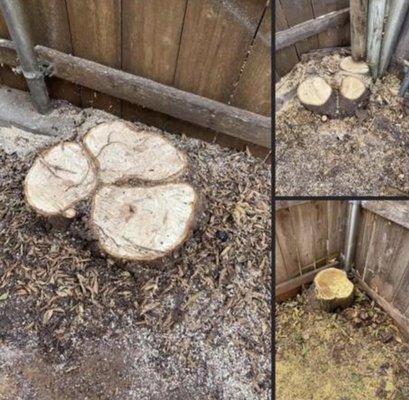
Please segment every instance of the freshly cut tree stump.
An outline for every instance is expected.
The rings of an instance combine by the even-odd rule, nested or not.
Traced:
[[[314,296],[317,306],[322,309],[328,311],[332,311],[338,308],[346,308],[352,304],[354,295],[354,285],[348,278],[345,271],[335,268],[328,268],[318,273],[314,279]]]
[[[82,143],[67,142],[61,143],[42,153],[36,160],[26,176],[24,190],[27,203],[40,214],[47,217],[52,226],[65,226],[77,215],[75,207],[78,202],[87,199],[91,200],[91,212],[86,220],[93,240],[98,242],[97,248],[114,257],[124,260],[148,262],[167,257],[186,240],[197,222],[201,199],[193,187],[186,183],[174,182],[186,171],[188,158],[163,137],[153,132],[137,129],[125,122],[117,121],[98,125],[87,132]],[[89,207],[84,207],[83,211],[88,212]]]
[[[343,71],[348,72],[354,74],[365,75],[369,74],[369,67],[367,63],[360,61],[355,61],[349,56],[350,57],[346,57],[341,61],[340,66],[340,67]]]
[[[351,76],[347,76],[342,80],[340,89],[339,94],[339,114],[343,116],[349,116],[354,115],[357,109],[364,107],[367,103],[369,99],[369,92],[366,87],[364,83],[361,79]]]
[[[182,175],[187,167],[187,159],[185,155],[173,146],[171,142],[160,135],[150,131],[138,130],[132,125],[123,121],[114,121],[101,124],[93,128],[85,135],[83,142],[89,152],[95,157],[99,170],[99,178],[101,182],[106,184],[124,182],[133,179],[150,182],[162,183],[171,181]]]
[[[76,216],[75,206],[78,202],[88,197],[95,190],[97,183],[97,171],[90,157],[81,145],[73,142],[65,142],[57,145],[47,150],[38,156],[26,177],[24,185],[24,189],[25,197],[29,205],[40,214],[47,217],[56,217],[72,218]]]
[[[337,116],[337,108],[336,95],[330,85],[322,78],[318,76],[315,76],[308,78],[300,84],[297,90],[297,95],[301,103],[309,110],[333,118]]]
[[[143,261],[152,261],[169,255],[186,240],[194,226],[199,205],[198,196],[191,185],[184,183],[170,183],[151,187],[135,187],[107,185],[98,190],[94,198],[91,214],[91,221],[101,247],[105,252],[114,257],[126,260]]]

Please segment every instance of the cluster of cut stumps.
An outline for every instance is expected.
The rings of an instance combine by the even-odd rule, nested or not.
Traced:
[[[315,75],[309,77],[300,84],[297,91],[298,98],[305,108],[313,112],[332,118],[340,118],[354,115],[357,109],[365,107],[369,99],[369,91],[364,77],[369,74],[369,68],[366,63],[353,61],[351,57],[346,57],[340,64],[340,68],[344,76],[339,85],[330,84],[330,79]]]
[[[139,130],[131,124],[121,121],[114,121],[98,125],[89,130],[80,142],[62,142],[46,150],[36,158],[25,179],[24,190],[26,200],[29,206],[43,217],[73,219],[77,215],[76,207],[82,200],[91,199],[91,209],[89,217],[90,227],[103,251],[113,257],[124,260],[141,261],[153,261],[169,255],[187,239],[196,222],[200,196],[190,184],[181,181],[187,170],[187,157],[160,134],[151,131]]]

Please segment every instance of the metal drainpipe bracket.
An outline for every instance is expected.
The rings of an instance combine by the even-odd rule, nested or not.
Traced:
[[[14,73],[18,74],[22,74],[25,78],[30,80],[35,79],[40,79],[53,76],[54,68],[53,70],[53,65],[49,63],[43,63],[39,64],[40,71],[25,71],[21,65],[21,64],[13,68],[12,69]]]

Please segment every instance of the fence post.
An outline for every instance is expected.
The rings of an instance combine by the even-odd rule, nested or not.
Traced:
[[[21,0],[0,0],[0,9],[5,19],[6,23],[20,60],[22,72],[27,82],[33,102],[37,110],[43,114],[47,113],[51,107],[46,85],[44,79],[44,75],[40,68],[35,55],[33,46],[30,40],[27,28],[24,23],[24,16],[21,3]]]

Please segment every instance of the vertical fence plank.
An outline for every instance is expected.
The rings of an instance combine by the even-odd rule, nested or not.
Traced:
[[[363,277],[364,273],[367,256],[367,250],[373,226],[374,214],[364,209],[361,209],[360,225],[357,237],[357,241],[355,263],[355,267],[360,277]]]
[[[345,201],[328,201],[328,250],[329,256],[338,253],[342,250],[344,241],[345,229],[346,216],[347,204]]]
[[[276,226],[276,234],[286,267],[288,276],[288,279],[290,279],[300,275],[301,271],[300,258],[299,260],[297,245],[295,240],[294,233],[292,227],[292,223],[289,209],[283,209],[275,213],[277,219],[275,220]]]
[[[237,107],[249,110],[266,116],[271,115],[271,45],[271,4],[265,12],[262,22],[247,60],[245,64],[236,89],[231,100],[231,104]]]
[[[327,251],[328,224],[328,209],[326,201],[315,201],[313,204],[313,222],[314,238],[315,254],[316,262],[318,262],[317,267],[324,265],[328,262],[329,255]]]
[[[307,20],[313,19],[314,15],[310,0],[281,0],[280,2],[285,14],[289,27],[291,27]],[[317,34],[302,41],[298,42],[295,46],[297,50],[299,56],[304,53],[310,50],[319,48],[319,44]]]
[[[314,239],[313,223],[312,219],[313,215],[313,206],[310,202],[306,204],[299,205],[290,208],[290,212],[293,230],[296,243],[299,253],[301,268],[306,271],[313,268],[315,262],[314,245]]]
[[[279,76],[283,76],[289,72],[299,60],[298,54],[294,45],[293,45],[279,51],[275,52],[275,69]],[[275,11],[275,32],[279,31],[284,30],[289,28],[285,15],[284,11],[281,5],[280,1],[276,0],[275,3],[276,8]]]
[[[120,28],[121,20],[121,0],[66,0],[67,2],[69,20],[72,39],[73,54],[105,65],[120,69],[121,67],[121,32]],[[120,116],[121,108],[120,100],[107,95],[90,90],[86,88],[81,88],[81,94],[82,102],[84,107],[92,107],[99,108]]]
[[[346,45],[350,43],[349,24],[344,25],[346,26],[335,27],[337,28],[332,28],[318,34],[318,40],[319,48],[342,46]],[[314,17],[316,18],[320,16],[331,12],[340,10],[349,6],[349,0],[329,0],[325,1],[319,0],[311,0],[311,4],[313,9]]]
[[[122,0],[122,70],[148,78],[167,85],[173,85],[187,0],[167,0],[165,7],[162,0]],[[137,120],[163,128],[168,117],[163,114],[147,110],[123,101],[122,112],[123,119]]]
[[[395,49],[400,32],[409,8],[409,2],[406,0],[396,0],[391,2],[386,22],[385,31],[382,41],[382,47],[380,56],[379,69],[379,75],[381,76],[385,73],[390,61],[392,54]]]
[[[242,64],[252,41],[265,8],[266,0],[238,0],[222,1],[208,0],[196,1],[188,0],[175,79],[175,87],[223,102],[228,102],[236,79],[239,75]]]
[[[380,55],[382,38],[384,21],[386,5],[386,0],[373,0],[369,3],[368,18],[368,32],[367,55],[368,61],[371,67],[372,76],[375,80],[378,76],[379,68],[379,59]]]
[[[288,280],[288,276],[285,263],[281,250],[277,237],[276,236],[275,243],[275,253],[276,257],[275,264],[275,284],[278,284],[284,282]]]
[[[379,292],[379,276],[387,247],[387,240],[391,230],[392,223],[383,217],[376,216],[374,224],[374,227],[368,247],[367,254],[367,261],[365,269],[364,280],[369,286],[377,292]]]
[[[409,294],[409,263],[407,262],[403,271],[403,274],[399,283],[398,287],[396,288],[396,292],[392,301],[393,306],[403,313],[408,314],[409,300],[408,292]],[[409,243],[406,244],[409,245]]]
[[[408,13],[405,20],[399,37],[398,42],[395,53],[396,57],[399,58],[409,61],[409,13]]]
[[[351,0],[350,9],[351,42],[351,47],[352,57],[355,61],[359,61],[364,60],[366,56],[367,34],[368,5],[368,0]]]
[[[23,2],[24,12],[31,37],[34,45],[40,44],[69,54],[72,53],[72,46],[66,5],[65,0],[27,0]],[[75,105],[81,105],[80,90],[75,84],[56,78],[47,81],[51,98],[65,99]]]
[[[398,232],[388,241],[386,253],[389,256],[384,265],[381,272],[382,292],[382,297],[389,302],[391,302],[394,296],[395,292],[397,292],[399,284],[402,280],[403,274],[405,270],[409,256],[409,246],[406,244],[409,243],[409,232],[400,226],[395,224],[394,225],[394,230]]]

